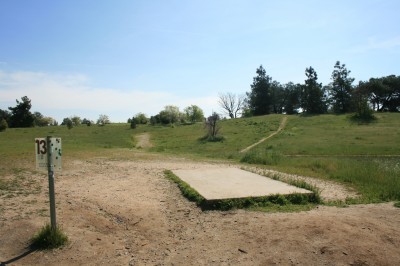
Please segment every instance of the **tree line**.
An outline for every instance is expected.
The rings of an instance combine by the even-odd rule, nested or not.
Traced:
[[[275,81],[268,75],[262,65],[255,71],[257,75],[253,78],[253,82],[250,86],[251,90],[244,96],[237,96],[231,93],[220,94],[219,99],[220,107],[232,118],[236,118],[239,109],[243,117],[252,116],[265,115],[275,113],[295,114],[300,112],[310,114],[334,113],[338,114],[354,112],[383,111],[396,112],[400,112],[400,76],[391,75],[379,78],[372,78],[367,81],[360,81],[358,85],[353,84],[355,79],[350,76],[351,71],[347,69],[346,65],[337,61],[334,67],[331,77],[331,82],[324,86],[318,82],[318,76],[316,70],[311,66],[305,69],[305,74],[306,78],[303,84],[295,84],[291,82],[284,84]]]
[[[58,122],[54,118],[46,116],[37,111],[32,113],[30,109],[32,108],[31,100],[26,96],[22,96],[20,102],[17,98],[16,103],[17,103],[15,107],[9,107],[8,110],[4,110],[0,109],[0,131],[4,131],[7,127],[14,128],[19,128],[51,126],[57,126]],[[65,125],[70,129],[75,126],[81,125],[81,124],[89,126],[95,123],[94,122],[86,118],[82,119],[78,116],[75,115],[70,117],[64,118],[61,125]],[[110,123],[110,121],[107,115],[101,114],[97,120],[96,124],[100,125],[104,125]]]
[[[334,113],[338,114],[354,112],[361,117],[369,117],[373,111],[380,112],[400,112],[400,76],[393,75],[377,78],[371,78],[367,81],[360,81],[357,85],[353,84],[355,79],[350,76],[351,71],[347,69],[346,65],[336,61],[331,76],[331,82],[324,86],[318,82],[318,76],[316,70],[311,66],[305,69],[305,80],[303,84],[290,82],[282,84],[274,80],[268,75],[262,65],[256,69],[256,74],[250,87],[250,91],[238,96],[232,93],[220,93],[218,103],[230,118],[264,115],[273,113],[278,114],[293,114],[300,113],[315,114]],[[17,105],[6,110],[0,110],[0,132],[8,127],[14,128],[23,127],[59,125],[55,119],[43,115],[39,112],[31,112],[31,100],[25,95],[20,101],[16,99]],[[196,105],[187,106],[182,113],[177,106],[168,105],[157,114],[148,118],[145,114],[140,113],[127,120],[133,129],[138,124],[165,124],[207,122],[202,109]],[[82,124],[90,126],[95,123],[87,118],[82,119],[78,116],[72,116],[63,119],[61,125],[65,125],[69,128]],[[107,115],[100,115],[95,124],[102,125],[111,123]],[[216,117],[214,113],[210,116]]]

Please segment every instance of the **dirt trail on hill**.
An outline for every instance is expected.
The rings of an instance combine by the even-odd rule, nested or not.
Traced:
[[[47,182],[46,174],[15,173],[25,178],[27,190],[39,187],[41,193],[0,194],[0,263],[16,265],[223,265],[269,265],[273,264],[296,265],[398,265],[400,258],[400,209],[393,207],[393,203],[350,206],[346,208],[322,206],[310,211],[297,213],[267,213],[239,210],[226,212],[216,211],[202,211],[182,196],[177,186],[166,179],[163,174],[164,169],[218,168],[221,164],[193,161],[177,158],[170,158],[142,153],[124,161],[95,158],[88,160],[65,162],[63,174],[56,174],[56,191],[57,219],[71,240],[66,247],[52,251],[35,251],[26,254],[28,239],[49,219],[47,211],[48,207]]]
[[[136,135],[135,137],[137,141],[136,148],[148,148],[153,147],[153,145],[150,141],[150,134],[148,133],[142,133],[144,134]]]
[[[253,144],[241,150],[240,153],[244,153],[248,151],[254,147],[262,143],[268,139],[274,136],[279,133],[279,132],[285,128],[287,120],[287,118],[286,116],[282,118],[279,128],[273,133],[269,135],[269,136],[262,139],[256,143]]]

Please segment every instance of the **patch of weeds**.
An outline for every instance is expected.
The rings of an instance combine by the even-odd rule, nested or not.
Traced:
[[[240,162],[249,163],[249,164],[270,165],[277,165],[281,160],[283,156],[278,152],[274,151],[270,151],[264,152],[260,150],[252,150],[248,152],[241,158]]]
[[[225,137],[217,135],[218,136],[211,136],[207,135],[198,139],[200,140],[198,141],[203,142],[224,142],[225,138]]]
[[[295,205],[291,204],[287,205],[282,205],[284,206],[274,204],[270,204],[270,205],[259,207],[261,206],[253,206],[249,208],[249,210],[254,211],[258,211],[271,213],[276,212],[295,212],[308,211],[316,207],[317,206],[313,204],[301,205]]]
[[[349,204],[346,203],[346,201],[340,200],[330,200],[332,201],[328,201],[324,202],[324,205],[327,206],[333,206],[342,208],[346,208],[349,207]]]
[[[308,190],[313,192],[313,195],[309,197],[309,201],[313,203],[322,203],[321,196],[320,198],[320,193],[319,189],[315,186],[307,183],[303,180],[296,180],[292,179],[287,182],[288,183],[294,186]],[[295,195],[297,194],[292,194]]]
[[[364,112],[358,112],[348,117],[350,121],[354,123],[358,123],[360,125],[366,125],[376,121],[377,119],[377,117],[373,115],[373,114],[372,110],[367,110]]]
[[[68,242],[68,238],[59,226],[56,227],[55,230],[52,230],[51,225],[47,224],[46,225],[42,227],[40,231],[32,237],[30,246],[32,247],[30,248],[41,249],[50,249],[57,248],[63,246]]]
[[[167,178],[171,180],[175,183],[177,184],[183,195],[191,201],[195,202],[199,205],[200,205],[206,200],[200,194],[186,183],[179,178],[169,170],[165,170],[164,173]]]
[[[48,209],[40,209],[36,211],[37,214],[42,217],[49,217]]]
[[[400,208],[400,201],[399,201],[395,203],[394,202],[394,207]]]
[[[21,187],[20,182],[18,182],[17,178],[12,179],[14,180],[0,180],[0,190],[7,192],[13,192],[17,190]]]

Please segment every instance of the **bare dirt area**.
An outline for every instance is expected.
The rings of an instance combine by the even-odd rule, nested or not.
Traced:
[[[137,143],[135,144],[136,148],[148,148],[153,147],[153,145],[150,141],[150,134],[146,133],[142,133],[144,134],[140,134],[136,136],[135,135]]]
[[[321,206],[311,211],[296,213],[267,213],[239,210],[226,212],[216,211],[202,211],[183,197],[176,186],[164,177],[163,170],[206,168],[220,167],[220,165],[206,162],[195,162],[183,159],[150,156],[144,160],[139,159],[119,161],[101,158],[66,163],[63,173],[56,175],[57,220],[70,239],[65,247],[51,251],[28,251],[28,240],[44,223],[49,222],[46,174],[24,175],[33,193],[0,194],[0,265],[203,265],[368,265],[398,265],[400,261],[400,209],[393,207],[393,203],[364,205],[356,205],[345,208]]]

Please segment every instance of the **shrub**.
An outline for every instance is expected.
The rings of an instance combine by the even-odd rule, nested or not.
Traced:
[[[1,119],[0,120],[0,132],[3,131],[4,131],[8,128],[8,124],[6,120],[3,118]]]
[[[74,125],[72,120],[70,119],[66,121],[66,126],[67,124],[68,129],[72,129]]]
[[[132,118],[134,119],[131,119],[130,126],[131,129],[135,129],[137,126],[136,119]]]
[[[216,113],[215,112],[210,116],[208,117],[205,123],[205,127],[207,131],[207,135],[203,138],[203,140],[214,141],[222,141],[223,139],[222,137],[218,136],[218,134],[221,128],[219,121],[220,120],[220,116]]]
[[[57,226],[55,230],[52,230],[51,225],[47,224],[43,227],[42,227],[40,231],[32,237],[31,242],[31,247],[33,248],[44,249],[50,249],[60,247],[64,245],[68,242],[68,237],[63,233],[61,229]]]

